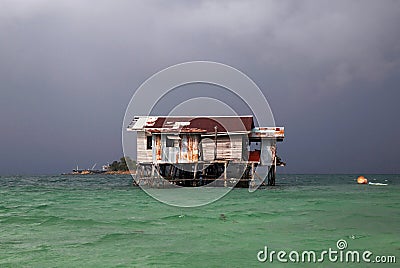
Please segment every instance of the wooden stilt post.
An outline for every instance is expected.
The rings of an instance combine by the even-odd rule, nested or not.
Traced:
[[[274,186],[275,186],[276,170],[276,165],[277,159],[275,155],[274,159],[274,163],[273,168],[272,172],[273,170],[272,176],[272,180],[271,185]]]
[[[271,186],[272,182],[271,181],[272,172],[271,169],[272,171],[272,166],[271,166],[268,168],[267,181],[268,179],[267,184],[269,186]]]
[[[224,162],[224,187],[227,187],[227,162]]]
[[[253,187],[254,183],[254,162],[252,162],[251,165],[251,184]]]
[[[172,179],[173,177],[173,165],[168,165],[169,167],[169,179]]]
[[[275,186],[275,181],[276,171],[276,167],[274,164],[274,167],[272,169],[271,184],[271,186]]]
[[[199,184],[204,185],[204,183],[206,175],[206,168],[204,166],[204,162],[202,165],[202,174],[201,183]]]
[[[174,165],[171,166],[172,172],[171,171],[172,175],[172,180],[175,180],[176,178],[176,166]]]
[[[194,173],[193,177],[194,181],[194,186],[197,186],[197,180],[196,182],[197,173],[198,163],[196,162],[194,166]]]

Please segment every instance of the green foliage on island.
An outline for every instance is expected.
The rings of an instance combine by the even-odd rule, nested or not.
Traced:
[[[109,166],[109,170],[112,171],[127,171],[129,170],[128,165],[133,169],[137,168],[136,167],[136,161],[133,160],[129,157],[122,157],[121,156],[120,161],[113,161]]]

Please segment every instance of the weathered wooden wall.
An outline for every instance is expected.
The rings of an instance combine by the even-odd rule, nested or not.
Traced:
[[[261,146],[262,144],[260,160],[261,165],[270,165],[274,164],[275,157],[276,153],[276,141],[272,139],[265,139],[265,137],[262,141]]]
[[[211,136],[202,138],[199,145],[200,135],[181,135],[181,140],[174,140],[174,147],[166,147],[166,135],[153,135],[152,149],[147,149],[147,138],[144,131],[137,131],[137,161],[142,163],[146,162],[161,163],[193,163],[199,161],[214,161],[215,144],[214,137]],[[227,135],[225,136],[218,136],[217,141],[217,159],[244,161],[248,160],[248,153],[247,142],[243,135]],[[263,139],[260,161],[262,165],[272,165],[275,156],[276,141],[267,139]]]
[[[154,134],[153,137],[153,150],[152,161],[155,163],[193,163],[199,161],[199,152],[198,145],[199,147],[200,134],[180,134],[179,136],[171,134]],[[174,136],[177,138],[173,140],[173,147],[167,147],[167,139],[172,136]]]
[[[242,160],[242,155],[243,151],[242,144],[243,142],[242,135],[232,135],[228,136],[218,136],[217,141],[217,159]],[[214,161],[215,145],[214,137],[208,137],[202,139],[201,143],[202,151],[202,160],[207,161]]]
[[[151,149],[147,149],[147,138],[145,132],[146,131],[137,131],[137,160],[139,163],[148,162],[152,162],[152,151]]]

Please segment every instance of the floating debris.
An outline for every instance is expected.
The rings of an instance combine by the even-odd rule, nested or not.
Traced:
[[[363,176],[359,176],[357,179],[357,183],[360,184],[368,184],[368,182],[367,178],[366,178]]]

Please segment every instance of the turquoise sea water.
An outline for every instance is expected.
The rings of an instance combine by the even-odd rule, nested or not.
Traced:
[[[221,199],[211,204],[195,208],[181,208],[165,205],[153,199],[139,188],[132,186],[130,176],[81,176],[0,176],[0,267],[264,267],[279,266],[292,267],[294,263],[267,262],[259,263],[256,254],[266,246],[271,250],[299,251],[312,250],[319,252],[330,248],[337,249],[336,242],[340,239],[347,240],[347,249],[360,251],[369,250],[375,255],[394,255],[398,264],[384,264],[388,267],[398,267],[400,260],[400,175],[367,175],[370,181],[388,183],[388,186],[356,185],[356,175],[279,175],[276,187],[268,188],[249,193],[247,189],[235,189]],[[375,267],[374,263],[347,264],[338,262],[332,263],[326,258],[325,262],[312,264],[313,267],[349,266],[362,267]],[[309,267],[310,263],[299,263],[304,267]]]

